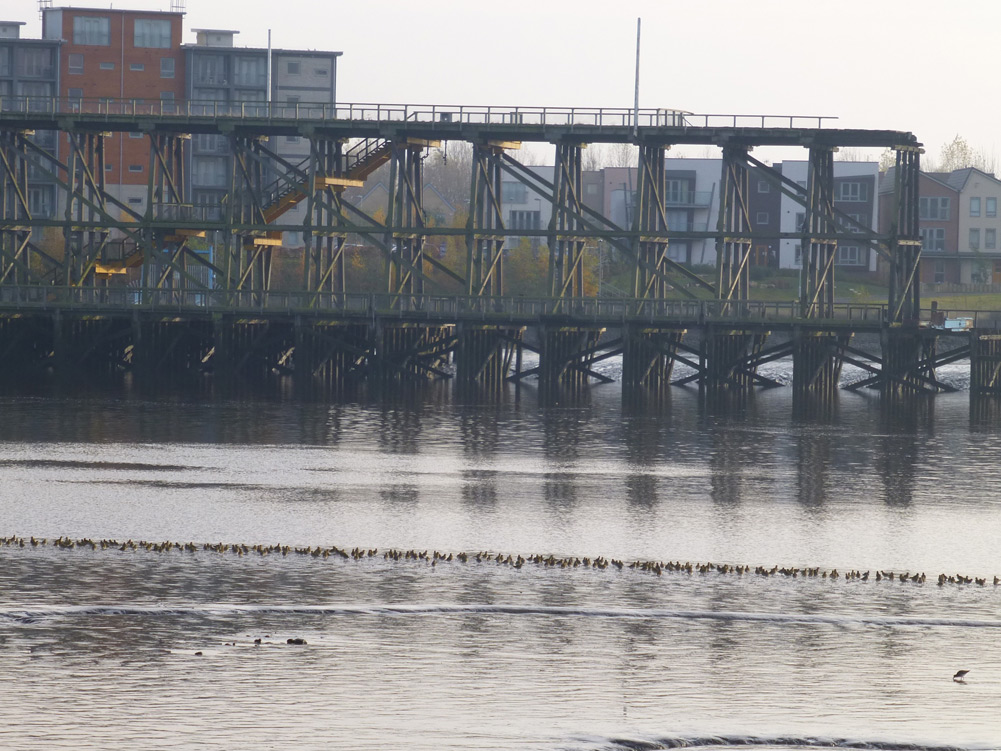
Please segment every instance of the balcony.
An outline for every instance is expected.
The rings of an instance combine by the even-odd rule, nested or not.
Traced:
[[[665,204],[669,207],[696,208],[708,208],[711,204],[713,193],[710,191],[683,191],[679,192],[669,192],[665,198]]]

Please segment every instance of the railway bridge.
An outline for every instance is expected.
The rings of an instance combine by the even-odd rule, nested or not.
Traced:
[[[282,371],[333,385],[361,377],[397,380],[454,377],[489,388],[537,374],[542,388],[578,388],[605,377],[592,367],[599,359],[622,355],[624,381],[633,388],[662,389],[675,381],[741,390],[769,384],[757,366],[791,354],[797,391],[832,393],[843,362],[859,364],[871,374],[868,383],[892,392],[943,390],[933,368],[956,357],[971,356],[976,389],[998,390],[1001,349],[993,338],[994,318],[984,320],[963,346],[938,354],[939,329],[920,326],[918,196],[921,145],[910,132],[837,129],[825,118],[700,115],[673,110],[180,102],[0,97],[0,368],[131,368],[139,372],[212,370],[217,375]],[[885,235],[861,225],[835,208],[833,155],[839,147],[893,149],[897,200]],[[710,145],[722,149],[719,210],[715,230],[671,229],[665,185],[665,153],[673,145]],[[628,143],[638,146],[636,206],[630,226],[621,226],[586,205],[582,197],[582,152],[594,143]],[[430,227],[424,206],[423,159],[429,149],[448,141],[472,144],[469,215],[465,228]],[[802,270],[797,303],[775,307],[752,299],[749,273],[754,241],[791,238],[802,243]],[[876,306],[843,306],[834,301],[834,262],[839,238],[878,252],[889,270],[889,299]],[[145,208],[141,211],[118,199],[105,183],[104,136],[114,132],[140,134],[149,141]],[[191,203],[186,172],[190,138],[200,135],[220,136],[232,158],[226,200],[211,207]],[[547,298],[531,301],[509,295],[504,278],[505,241],[511,236],[539,237],[547,249]],[[804,207],[803,230],[764,237],[753,229],[748,211],[750,171]],[[633,265],[631,296],[616,300],[588,297],[584,285],[585,245],[600,239]],[[522,182],[551,205],[551,221],[539,229],[507,228],[501,208],[501,178],[506,175]],[[349,289],[344,261],[347,238],[358,238],[383,258],[385,289],[377,295]],[[287,231],[302,232],[301,285],[295,292],[272,288],[272,257]],[[805,188],[751,155],[754,147],[793,146],[807,151],[808,175]],[[389,177],[384,219],[343,200],[345,192],[388,163]],[[708,279],[668,256],[671,240],[714,240],[717,272]],[[32,215],[28,184],[41,177],[57,187],[59,212],[50,218]],[[544,177],[515,158],[522,143],[545,144],[554,150],[553,175]],[[268,139],[287,136],[307,139],[310,156],[295,164],[270,148]],[[461,237],[466,258],[451,266],[428,249],[430,237]],[[850,342],[859,331],[880,334],[880,353],[864,352]],[[38,242],[39,232],[54,228],[63,240],[58,255]],[[436,280],[445,275],[466,294],[444,294]],[[525,349],[539,353],[538,365],[523,367]],[[216,249],[210,257],[194,247],[204,238]],[[672,377],[676,362],[690,367],[691,375]]]

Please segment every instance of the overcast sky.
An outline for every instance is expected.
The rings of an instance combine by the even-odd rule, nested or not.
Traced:
[[[341,50],[337,97],[344,102],[632,107],[637,16],[643,21],[640,106],[675,108],[701,113],[829,115],[838,117],[837,126],[912,131],[935,157],[943,144],[960,133],[977,149],[996,154],[1001,150],[998,37],[1001,32],[1001,3],[996,0],[751,0],[506,0],[499,2],[444,0],[270,0],[187,0],[185,42],[193,42],[192,28],[237,29],[239,46],[266,46],[269,27],[275,47]],[[2,0],[4,20],[26,20],[25,36],[40,35],[37,0]],[[170,0],[118,0],[119,8],[167,10]],[[106,3],[80,3],[78,7],[106,7]]]

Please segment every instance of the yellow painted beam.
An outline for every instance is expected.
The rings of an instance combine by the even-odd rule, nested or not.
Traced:
[[[487,140],[487,144],[488,146],[497,148],[517,150],[521,148],[521,142],[517,141]]]
[[[363,187],[365,180],[357,179],[342,177],[318,177],[316,179],[316,187]]]
[[[100,264],[95,264],[94,270],[96,274],[108,276],[115,275],[123,275],[127,273],[127,271],[124,267],[112,266],[108,266]]]

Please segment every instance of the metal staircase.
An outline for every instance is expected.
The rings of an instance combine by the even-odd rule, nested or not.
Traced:
[[[305,199],[309,191],[309,183],[308,170],[309,158],[306,158],[264,190],[264,206],[262,212],[265,222],[271,223]],[[356,181],[362,181],[378,168],[389,160],[391,153],[390,141],[380,138],[369,138],[358,143],[346,152],[344,174],[336,177]],[[326,185],[327,176],[317,176],[317,183],[322,180]]]

